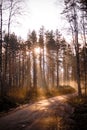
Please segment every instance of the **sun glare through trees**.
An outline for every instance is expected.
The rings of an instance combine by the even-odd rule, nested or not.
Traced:
[[[25,104],[30,102],[32,103],[39,100],[45,99],[48,101],[43,101],[43,105],[47,104],[48,110],[45,106],[37,111],[44,113],[45,111],[45,116],[52,111],[53,115],[51,116],[56,116],[54,109],[58,110],[59,107],[61,113],[61,110],[66,110],[66,106],[60,106],[60,104],[64,104],[62,95],[66,95],[63,97],[67,97],[67,101],[71,96],[78,96],[75,101],[78,103],[84,100],[78,98],[87,97],[87,23],[87,4],[86,0],[27,0],[0,0],[0,112],[7,111],[11,108],[19,106],[21,104]],[[28,112],[29,116],[25,116],[30,118],[31,113],[33,113],[33,105],[28,107],[29,110],[25,112]],[[9,129],[15,130],[22,127],[9,128],[12,126],[9,126],[5,129],[4,128],[5,126],[1,123],[3,127],[1,130],[5,130]],[[31,121],[25,121],[25,125],[24,123],[22,128],[27,130],[27,124],[31,123]],[[55,100],[57,100],[58,108],[53,108],[56,104]],[[54,96],[60,96],[61,101],[60,99]],[[38,103],[34,104],[35,108],[36,107]],[[67,40],[69,36],[70,40]],[[21,124],[16,122],[18,125]],[[48,112],[49,108],[51,110]],[[68,115],[64,117],[69,117]],[[81,130],[86,130],[82,128]],[[27,36],[25,39],[25,35]],[[68,105],[69,111],[70,109]],[[19,116],[22,121],[21,117]]]
[[[36,47],[34,50],[36,55],[39,55],[41,51],[42,51],[40,47]]]
[[[35,89],[39,87],[37,86],[46,87],[55,87],[59,88],[60,85],[67,82],[72,81],[76,82],[77,80],[77,86],[73,86],[78,89],[78,95],[82,95],[81,84],[84,84],[85,95],[86,95],[87,78],[87,67],[86,69],[87,63],[86,65],[87,57],[86,28],[86,13],[85,9],[86,7],[85,2],[80,1],[80,3],[70,0],[70,2],[66,0],[64,2],[53,1],[46,0],[42,2],[38,0],[36,1],[38,2],[32,1],[30,1],[30,5],[37,16],[36,20],[37,22],[37,18],[40,23],[41,22],[40,17],[43,18],[44,25],[40,27],[38,31],[36,30],[34,26],[34,30],[29,30],[28,35],[26,31],[27,36],[26,40],[24,40],[20,37],[15,34],[16,33],[11,33],[12,31],[12,22],[17,15],[17,19],[22,12],[22,10],[23,4],[27,3],[23,1],[11,0],[6,0],[8,1],[1,0],[0,3],[0,86],[1,96],[8,93],[12,88],[17,87],[26,87],[30,89],[33,87],[33,89]],[[54,26],[54,17],[53,17],[57,8],[57,6],[59,7],[60,10],[56,11],[60,12],[61,9],[60,9],[61,5],[63,5],[61,14],[60,15],[66,18],[67,23],[68,23],[71,34],[70,36],[72,37],[70,43],[67,42],[67,38],[64,30],[63,32],[58,28],[54,29],[51,25],[52,28],[47,29],[44,27],[45,23],[49,23],[49,25],[53,24]],[[49,10],[52,9],[51,12],[55,10],[51,15],[50,12],[47,12],[47,6]],[[25,26],[26,24],[28,29],[30,25],[28,27],[27,20],[25,24]],[[7,21],[5,27],[4,24],[5,20]],[[57,25],[61,23],[59,19]],[[44,15],[41,15],[41,11],[43,13],[44,11]],[[56,5],[55,6],[55,2],[57,3],[60,5]],[[7,16],[3,14],[7,12]],[[80,41],[79,39],[80,33],[81,34]],[[46,4],[46,9],[40,7],[45,7]],[[80,9],[77,8],[77,4],[79,7]],[[70,7],[71,11],[68,9]],[[40,13],[39,18],[38,17],[38,13],[39,15]],[[45,18],[45,13],[46,15],[46,20]],[[60,20],[64,21],[63,19]],[[60,29],[63,30],[64,28]],[[58,16],[60,19],[59,15]],[[50,22],[49,21],[50,18]]]

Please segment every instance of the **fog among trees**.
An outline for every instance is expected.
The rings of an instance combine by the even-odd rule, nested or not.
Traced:
[[[3,0],[0,4],[0,96],[2,97],[6,95],[8,95],[9,92],[13,90],[25,88],[27,92],[31,93],[31,91],[35,91],[39,88],[60,88],[62,84],[63,85],[69,85],[73,87],[78,90],[78,95],[82,95],[82,91],[85,90],[85,96],[87,93],[87,46],[86,35],[87,29],[86,31],[87,25],[86,23],[87,19],[87,10],[86,12],[87,5],[85,0],[84,1],[78,0],[65,0],[64,3],[64,8],[61,15],[65,15],[64,16],[67,20],[67,21],[70,25],[70,30],[72,37],[71,42],[67,43],[66,39],[68,38],[64,38],[62,33],[57,29],[55,31],[51,30],[46,30],[44,26],[41,27],[38,32],[35,30],[30,31],[26,40],[24,41],[20,36],[20,38],[14,33],[10,33],[11,23],[12,17],[16,15],[16,13],[21,13],[21,1],[12,0],[8,0],[8,4],[6,4]],[[8,21],[7,24],[8,32],[5,32],[4,37],[3,34],[3,21],[3,15],[4,9],[3,7],[8,10],[9,9]]]

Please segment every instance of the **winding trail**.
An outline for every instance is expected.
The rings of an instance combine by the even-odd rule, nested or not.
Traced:
[[[57,130],[60,126],[61,128],[60,124],[61,126],[60,122],[61,120],[66,118],[66,120],[73,111],[73,108],[66,102],[69,97],[74,96],[76,95],[74,94],[69,94],[67,95],[59,96],[51,98],[44,100],[42,100],[32,104],[28,104],[13,111],[2,117],[0,117],[0,130]]]

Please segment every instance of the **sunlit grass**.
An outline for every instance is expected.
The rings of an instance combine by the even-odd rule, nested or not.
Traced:
[[[73,80],[69,81],[65,81],[67,82],[60,81],[60,85],[63,86],[67,85],[65,86],[72,86],[75,90],[79,89],[77,87],[77,82]]]
[[[37,87],[37,89],[35,90],[32,88],[31,90],[27,90],[27,88],[26,87],[20,88],[15,88],[10,90],[8,94],[8,96],[17,101],[21,102],[25,100],[30,101],[28,100],[35,101],[40,100],[48,98],[57,96],[67,94],[74,93],[75,91],[76,90],[69,86],[61,86],[58,88],[55,87],[51,88],[45,88]]]
[[[33,94],[36,92],[32,92],[31,96],[32,94],[31,99],[32,101],[32,99],[36,101],[38,100],[47,99],[48,98],[57,96],[67,94],[74,93],[75,91],[75,89],[70,86],[61,86],[58,88],[55,87],[51,88],[53,87],[49,88],[42,88],[38,87],[36,93],[37,94]]]
[[[21,88],[20,86],[20,88],[16,88],[16,87],[11,89],[7,95],[15,101],[20,102],[20,103],[23,102],[25,103],[27,99],[28,103],[30,101],[35,101],[44,99],[57,96],[60,95],[69,94],[67,93],[71,94],[69,93],[74,93],[75,91],[72,87],[68,86],[61,86],[58,88],[54,87],[48,88],[49,87],[45,88],[37,87],[36,91],[34,88],[30,89],[28,89],[25,87]]]
[[[29,90],[25,87],[21,88],[22,87],[18,88],[17,87],[13,88],[9,91],[7,95],[11,98],[16,101],[21,102],[26,99],[28,91]]]
[[[44,87],[46,88],[37,87],[37,89],[32,88],[30,89],[26,88],[28,87],[21,87],[17,88],[17,87],[10,89],[11,90],[7,93],[6,97],[4,97],[1,101],[0,99],[0,104],[2,107],[1,111],[4,110],[6,110],[12,107],[14,107],[19,105],[24,104],[31,102],[33,103],[34,102],[39,101],[45,99],[46,99],[57,96],[67,94],[74,93],[75,91],[76,90],[69,86],[61,86],[58,88],[54,87],[52,88]]]
[[[6,94],[8,95],[6,95],[0,99],[0,111],[7,111],[11,108],[14,108],[20,105],[21,104],[23,104],[26,100],[27,95],[28,91],[26,87],[24,88],[19,87],[21,88],[14,87],[16,88],[11,88],[9,92]]]

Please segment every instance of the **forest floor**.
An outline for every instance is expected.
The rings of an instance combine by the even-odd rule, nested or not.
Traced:
[[[74,112],[74,107],[68,103],[67,102],[68,99],[76,95],[74,94],[68,94],[66,95],[53,97],[53,98],[46,99],[39,101],[35,103],[30,103],[19,107],[10,112],[5,115],[1,117],[0,118],[0,130],[72,130],[74,126],[75,122],[74,121],[71,117],[71,116]]]

